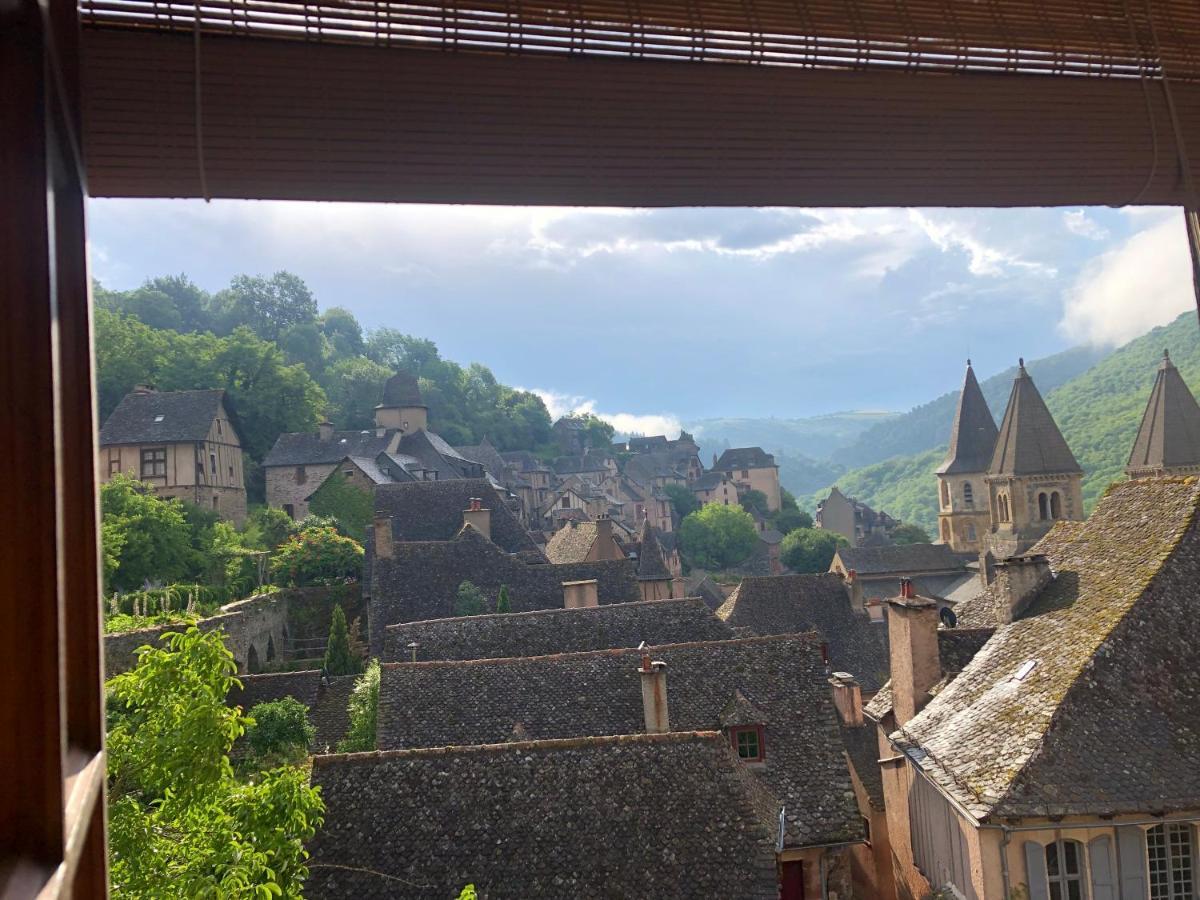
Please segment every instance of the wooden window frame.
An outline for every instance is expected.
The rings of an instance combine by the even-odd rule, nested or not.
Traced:
[[[766,759],[765,728],[761,725],[739,725],[730,727],[729,732],[731,746],[741,762],[749,764],[764,763]],[[743,735],[754,735],[758,752],[756,757],[742,756],[739,739]]]
[[[154,478],[161,478],[165,480],[167,476],[167,449],[164,445],[160,447],[144,447],[139,449],[139,477],[143,480]],[[146,471],[148,462],[150,466],[150,471]],[[156,471],[161,463],[161,472]]]

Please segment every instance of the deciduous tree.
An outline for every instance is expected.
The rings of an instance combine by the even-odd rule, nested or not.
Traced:
[[[759,539],[752,516],[742,508],[717,504],[709,504],[687,516],[680,525],[679,536],[680,549],[691,565],[706,568],[724,569],[737,565],[749,557],[755,548]]]

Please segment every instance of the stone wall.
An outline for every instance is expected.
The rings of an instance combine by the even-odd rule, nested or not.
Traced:
[[[269,506],[281,508],[291,504],[295,520],[299,520],[305,517],[309,511],[306,498],[312,494],[337,467],[336,463],[300,466],[273,466],[265,468],[265,491],[266,501]],[[297,482],[296,472],[302,468],[305,473],[304,482]]]

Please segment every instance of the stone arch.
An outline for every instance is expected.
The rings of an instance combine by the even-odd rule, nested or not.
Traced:
[[[943,508],[949,508],[951,504],[950,497],[950,491],[948,483],[943,480],[940,485],[941,491],[941,504]]]
[[[259,655],[254,645],[250,644],[247,656],[247,674],[258,674],[261,670],[261,665],[259,659]]]
[[[1039,520],[1046,520],[1050,518],[1050,505],[1048,495],[1044,492],[1040,492],[1037,497]]]
[[[1057,520],[1062,518],[1062,505],[1061,494],[1057,491],[1053,491],[1050,496],[1050,514],[1052,519]]]
[[[276,650],[273,635],[268,635],[266,650],[266,661],[269,662],[273,661],[276,657]]]
[[[941,523],[941,535],[944,543],[949,543],[951,538],[949,522],[943,519]]]

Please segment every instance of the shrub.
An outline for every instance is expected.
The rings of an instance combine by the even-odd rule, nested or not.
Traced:
[[[355,684],[348,704],[350,724],[346,737],[337,745],[338,752],[363,752],[376,750],[376,732],[380,673],[379,660],[371,660],[363,674]]]
[[[308,720],[306,707],[291,696],[279,700],[256,704],[247,714],[254,723],[248,727],[248,741],[255,754],[261,757],[271,754],[287,754],[297,748],[307,751],[315,735],[315,730]]]
[[[362,572],[363,548],[357,542],[339,534],[333,527],[323,525],[305,529],[289,538],[276,552],[271,562],[271,570],[276,579],[289,586],[302,586],[334,583],[358,578]]]
[[[455,616],[469,616],[483,614],[486,610],[485,598],[479,588],[469,580],[461,582],[456,592],[455,607]]]
[[[358,674],[362,672],[362,660],[354,654],[352,649],[345,615],[341,605],[337,604],[333,608],[331,624],[323,666],[326,673],[333,676]]]

